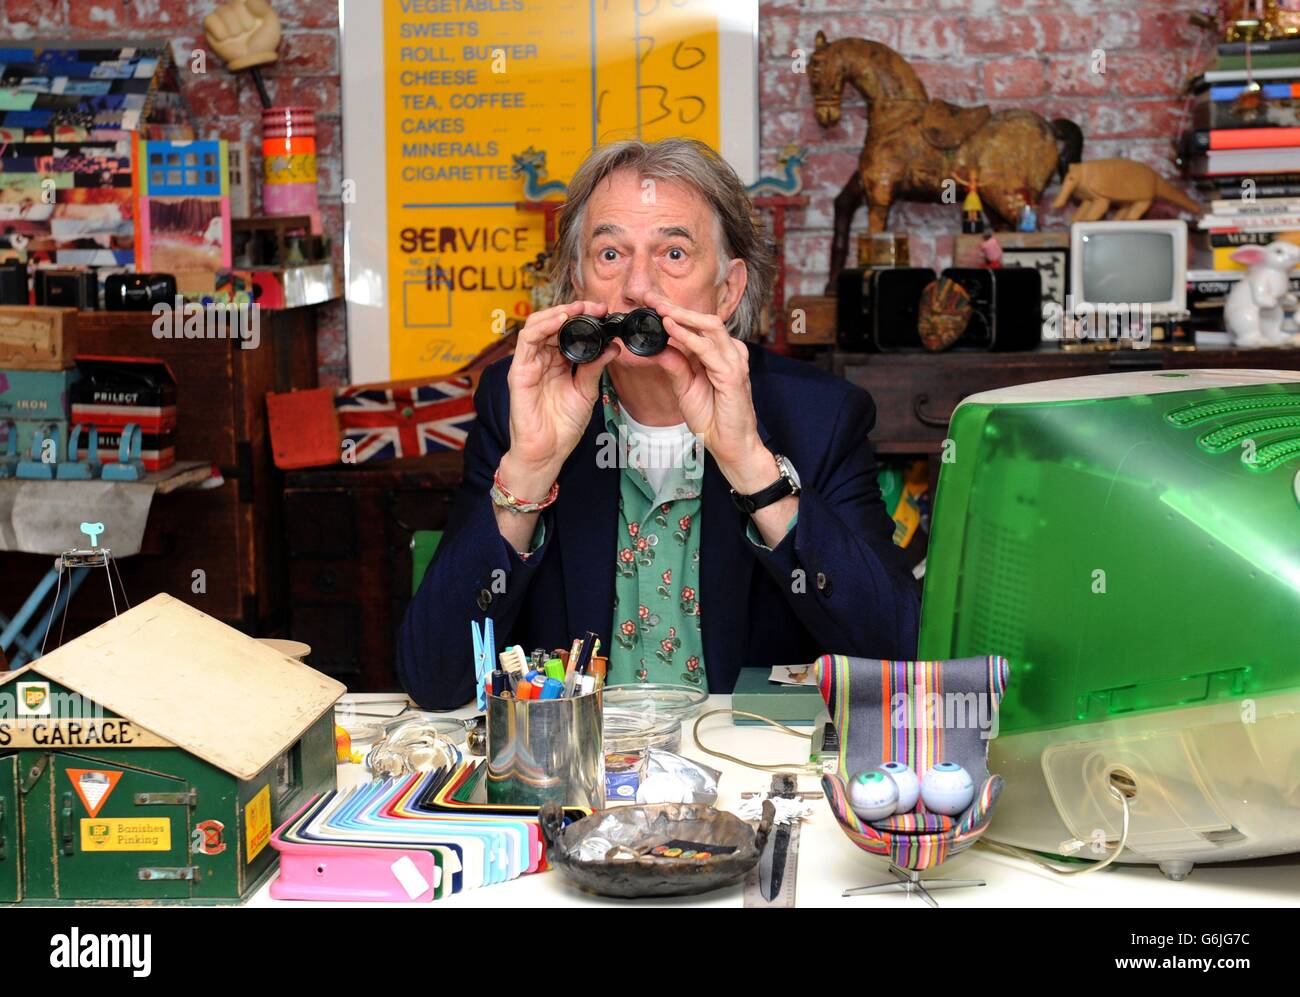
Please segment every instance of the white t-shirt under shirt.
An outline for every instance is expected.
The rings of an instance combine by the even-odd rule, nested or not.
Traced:
[[[633,454],[641,454],[640,464],[652,489],[657,496],[671,468],[686,466],[694,461],[693,451],[696,441],[696,437],[685,422],[673,426],[661,427],[646,426],[633,419],[624,407],[621,413],[628,431],[628,445]]]

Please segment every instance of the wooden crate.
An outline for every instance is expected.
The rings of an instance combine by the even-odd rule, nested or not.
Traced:
[[[73,358],[78,349],[77,328],[78,314],[77,309],[39,306],[0,306],[0,368],[52,371],[64,370],[73,366]]]
[[[795,296],[789,300],[788,311],[792,318],[787,340],[791,346],[834,345],[836,341],[838,299],[834,296]],[[802,318],[802,333],[798,320]]]

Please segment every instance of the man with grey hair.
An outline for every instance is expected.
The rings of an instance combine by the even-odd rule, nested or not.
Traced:
[[[869,434],[875,409],[867,393],[809,365],[773,355],[750,343],[773,278],[770,252],[756,229],[742,183],[724,160],[702,143],[672,138],[654,143],[622,142],[595,149],[569,183],[552,274],[559,304],[531,315],[520,332],[514,356],[486,369],[475,396],[477,420],[466,445],[464,476],[436,557],[408,611],[399,640],[398,669],[407,692],[424,707],[455,708],[475,695],[468,619],[493,618],[498,646],[558,648],[593,630],[608,656],[608,683],[659,682],[730,693],[742,668],[804,663],[826,652],[899,659],[915,654],[919,613],[918,590],[892,542],[893,526],[881,499]],[[648,306],[661,316],[670,342],[658,356],[637,356],[616,338],[593,363],[571,366],[558,349],[559,329],[575,315],[601,316]]]

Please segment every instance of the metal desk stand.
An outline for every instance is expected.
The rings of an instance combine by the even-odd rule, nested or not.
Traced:
[[[928,891],[932,890],[983,886],[987,883],[983,880],[929,879],[922,879],[920,871],[903,869],[890,862],[889,869],[900,881],[871,886],[860,887],[845,890],[842,895],[846,897],[877,893],[900,892],[917,895],[933,908],[939,906]]]

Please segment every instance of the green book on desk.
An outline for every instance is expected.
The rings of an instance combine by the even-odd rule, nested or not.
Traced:
[[[788,685],[770,681],[771,668],[746,667],[741,669],[732,696],[732,708],[761,715],[791,725],[813,725],[826,708],[817,685]],[[736,725],[753,725],[761,722],[741,717],[732,717]]]

